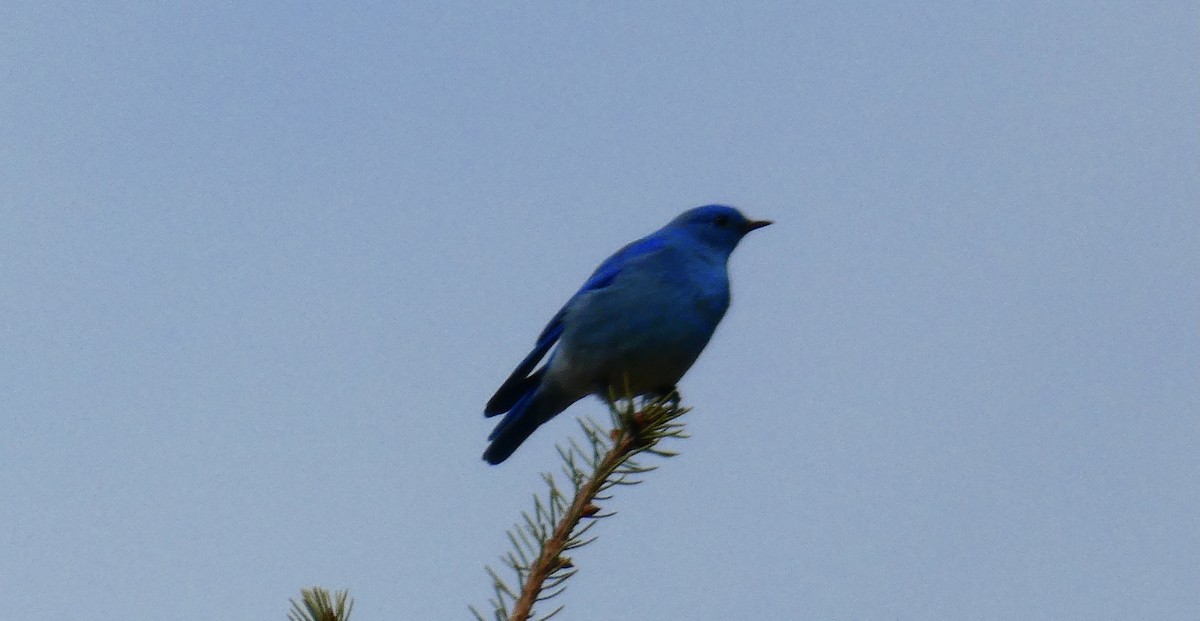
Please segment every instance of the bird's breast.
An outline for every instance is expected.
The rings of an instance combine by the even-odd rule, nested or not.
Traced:
[[[597,391],[597,384],[621,389],[627,379],[631,388],[639,393],[674,385],[691,366],[704,348],[724,314],[729,302],[728,284],[722,269],[720,274],[697,277],[684,269],[658,274],[637,274],[629,278],[618,278],[611,286],[583,295],[565,317],[559,358],[551,372],[557,379],[574,386],[589,384]]]

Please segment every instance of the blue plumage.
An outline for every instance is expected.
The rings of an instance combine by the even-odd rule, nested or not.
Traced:
[[[727,259],[745,234],[772,222],[749,220],[731,206],[710,205],[688,210],[657,231],[626,246],[604,261],[547,325],[533,347],[485,406],[485,416],[505,415],[489,437],[491,443],[482,457],[491,464],[503,463],[536,428],[588,394],[608,395],[610,388],[621,394],[627,389],[638,395],[669,393],[703,350],[729,305]],[[534,370],[548,354],[545,364]]]

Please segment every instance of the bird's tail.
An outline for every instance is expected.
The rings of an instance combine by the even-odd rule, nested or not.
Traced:
[[[493,465],[503,462],[542,424],[569,406],[575,400],[568,400],[564,403],[553,395],[547,393],[547,389],[534,387],[516,402],[489,436],[490,443],[483,455],[483,459]]]

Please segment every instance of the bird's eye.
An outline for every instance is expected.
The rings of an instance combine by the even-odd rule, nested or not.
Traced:
[[[719,227],[724,227],[728,225],[729,220],[728,216],[724,215],[719,215],[714,218],[714,224]]]

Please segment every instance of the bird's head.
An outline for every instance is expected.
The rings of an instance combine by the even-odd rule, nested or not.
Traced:
[[[751,231],[772,224],[770,220],[750,220],[735,208],[723,205],[707,205],[688,210],[674,219],[668,226],[680,230],[708,246],[730,253],[744,236]]]

